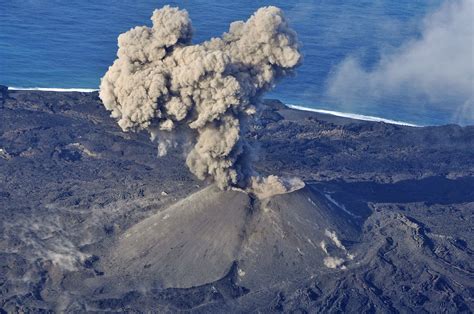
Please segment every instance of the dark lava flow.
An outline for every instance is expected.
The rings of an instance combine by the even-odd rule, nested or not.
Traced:
[[[306,183],[306,188],[259,202],[251,202],[246,194],[234,191],[218,192],[209,183],[196,180],[184,166],[184,156],[178,149],[163,158],[157,158],[157,149],[146,134],[124,134],[103,108],[96,94],[23,91],[0,89],[0,312],[77,311],[98,311],[291,312],[472,312],[474,296],[473,234],[474,216],[474,127],[445,126],[417,128],[353,120],[289,109],[277,101],[267,101],[259,118],[249,129],[247,136],[256,148],[260,159],[254,164],[259,173],[302,177]]]

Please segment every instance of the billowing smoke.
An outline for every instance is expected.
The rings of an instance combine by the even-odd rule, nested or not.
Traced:
[[[394,52],[382,54],[378,63],[370,70],[366,70],[357,58],[349,57],[339,65],[328,82],[328,89],[327,93],[330,100],[342,103],[381,103],[391,99],[399,99],[403,96],[403,102],[419,106],[422,102],[426,108],[435,107],[442,110],[447,114],[456,112],[450,119],[454,122],[462,124],[472,124],[474,120],[474,23],[474,0],[446,0],[434,13],[430,14],[424,19],[420,38],[407,42]]]
[[[245,22],[238,21],[231,24],[228,32],[217,38],[195,45],[191,44],[192,31],[191,22],[186,11],[167,6],[155,11],[151,18],[153,27],[140,26],[120,35],[118,39],[118,57],[102,79],[100,89],[100,98],[124,131],[148,130],[159,143],[159,155],[165,155],[168,148],[176,144],[178,139],[184,135],[191,139],[192,147],[186,158],[187,167],[200,179],[212,178],[221,189],[233,186],[249,187],[254,174],[249,164],[250,149],[243,137],[247,119],[257,111],[262,93],[272,88],[277,80],[290,73],[301,61],[296,33],[290,28],[281,10],[273,6],[261,8]]]
[[[252,181],[250,187],[250,189],[254,195],[261,199],[265,199],[275,195],[287,193],[303,188],[305,185],[301,179],[297,178],[281,178],[275,175],[271,175],[267,177],[252,177]]]

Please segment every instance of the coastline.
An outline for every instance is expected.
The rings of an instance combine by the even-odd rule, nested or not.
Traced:
[[[423,127],[422,125],[418,125],[401,121],[388,119],[374,116],[364,115],[354,113],[350,113],[334,111],[322,109],[318,109],[312,108],[296,105],[288,104],[284,104],[288,107],[292,109],[303,111],[313,112],[318,113],[331,115],[346,118],[357,120],[367,121],[374,122],[382,122],[390,124],[400,125],[414,127]]]
[[[260,120],[251,124],[246,135],[256,149],[255,170],[262,174],[301,178],[307,184],[304,189],[269,199],[266,211],[251,211],[255,203],[234,192],[225,195],[208,193],[205,189],[209,183],[198,180],[185,166],[184,145],[170,150],[167,156],[157,158],[157,144],[150,141],[148,132],[123,132],[102,105],[96,93],[19,91],[9,91],[0,85],[0,179],[0,213],[7,228],[0,228],[0,248],[6,271],[0,275],[6,294],[0,296],[0,307],[14,312],[18,309],[55,311],[58,300],[74,295],[74,303],[60,308],[69,313],[89,307],[101,311],[177,309],[187,300],[185,309],[210,311],[230,305],[227,312],[243,312],[257,302],[271,304],[261,311],[274,312],[275,296],[285,292],[286,303],[281,302],[283,310],[291,309],[310,299],[308,295],[294,295],[292,291],[321,295],[314,301],[322,304],[339,296],[338,285],[355,292],[353,304],[368,302],[357,294],[376,282],[378,289],[391,292],[395,300],[418,300],[420,290],[430,301],[424,302],[427,309],[439,308],[437,299],[448,300],[453,294],[460,295],[460,302],[468,298],[469,278],[463,279],[459,274],[469,272],[471,233],[467,232],[473,223],[470,213],[474,202],[474,162],[472,153],[474,128],[451,125],[416,128],[346,118],[292,109],[277,100],[267,99]],[[187,265],[174,263],[173,256],[190,256],[186,248],[205,250],[231,267],[228,273],[197,270],[205,284],[186,288],[166,289],[155,285],[167,269],[190,270]],[[220,258],[221,252],[233,252],[250,233],[241,232],[242,221],[251,223],[251,229],[265,227],[263,246],[251,248],[262,256],[236,256],[241,265]],[[411,275],[426,272],[427,266],[445,262],[434,252],[441,246],[451,255],[450,264],[460,268],[445,266],[439,276],[453,288],[447,292],[423,290],[426,284],[435,285],[438,279],[430,277],[420,283]],[[395,288],[381,271],[374,276],[373,265],[389,265],[384,258],[387,249],[400,277],[405,279]],[[148,225],[170,236],[162,242],[170,247],[160,246],[153,250],[159,234],[135,232]],[[278,284],[263,294],[246,293],[268,287],[266,267],[278,275]],[[153,253],[137,264],[127,262],[144,251]],[[191,221],[181,243],[181,221]],[[156,287],[152,294],[136,293],[143,287]],[[326,276],[305,282],[314,272]],[[245,276],[253,281],[252,286],[237,280]],[[275,242],[283,254],[274,257]],[[288,238],[281,240],[281,230],[288,230]],[[342,250],[335,243],[349,244]],[[207,226],[202,236],[200,225]],[[304,262],[286,263],[290,259]],[[325,308],[330,312],[341,308]]]
[[[98,89],[78,88],[49,88],[33,87],[29,88],[25,87],[16,87],[10,86],[9,85],[8,90],[15,91],[37,91],[58,92],[80,92],[89,93],[99,91]]]
[[[329,115],[363,121],[377,122],[381,122],[390,124],[406,126],[413,127],[423,127],[423,126],[402,121],[394,120],[380,117],[343,112],[314,108],[291,104],[285,104],[285,106],[291,109],[302,111],[312,112]],[[58,92],[76,92],[87,93],[98,92],[100,89],[80,88],[52,88],[30,87],[15,87],[11,86],[13,87],[8,87],[8,90],[15,91],[35,91]]]

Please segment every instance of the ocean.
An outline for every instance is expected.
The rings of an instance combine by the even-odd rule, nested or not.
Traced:
[[[276,5],[284,10],[291,26],[297,31],[304,56],[304,62],[297,70],[295,76],[283,80],[266,97],[277,98],[286,103],[302,107],[380,117],[420,125],[434,125],[450,123],[474,124],[473,94],[472,90],[474,67],[472,59],[472,22],[466,22],[473,14],[464,12],[473,4],[469,1],[429,0],[425,1],[407,0],[391,1],[387,0],[279,1],[214,1],[204,0],[182,1],[159,1],[139,0],[135,1],[69,0],[0,0],[0,84],[12,87],[35,88],[97,89],[101,78],[115,58],[118,35],[137,25],[151,25],[150,18],[153,10],[167,4],[187,9],[193,22],[195,43],[220,35],[228,29],[229,23],[236,20],[246,20],[259,6]],[[444,40],[430,40],[437,36],[453,36],[450,31],[460,38],[448,47],[432,46]]]

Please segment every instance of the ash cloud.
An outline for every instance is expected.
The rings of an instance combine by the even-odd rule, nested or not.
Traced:
[[[138,26],[118,37],[118,57],[102,79],[100,89],[100,97],[123,131],[148,130],[159,143],[159,155],[164,156],[168,148],[174,146],[183,135],[192,142],[192,147],[187,155],[186,164],[199,179],[212,178],[221,189],[232,186],[245,187],[251,185],[251,177],[254,173],[250,165],[250,148],[243,138],[246,122],[257,110],[262,94],[273,87],[278,80],[291,72],[302,60],[296,33],[290,28],[281,10],[271,6],[259,9],[246,22],[238,21],[231,24],[228,33],[196,45],[191,44],[192,28],[188,13],[184,10],[167,6],[155,11],[151,18],[153,27]]]
[[[395,52],[382,54],[379,63],[371,70],[366,70],[356,57],[348,57],[339,65],[333,74],[328,80],[327,95],[330,100],[345,103],[377,103],[402,96],[411,103],[425,103],[426,109],[430,107],[446,108],[446,114],[455,113],[450,120],[462,124],[473,124],[474,120],[474,2],[470,0],[446,0],[442,6],[424,19],[419,39],[410,41],[398,48]]]

